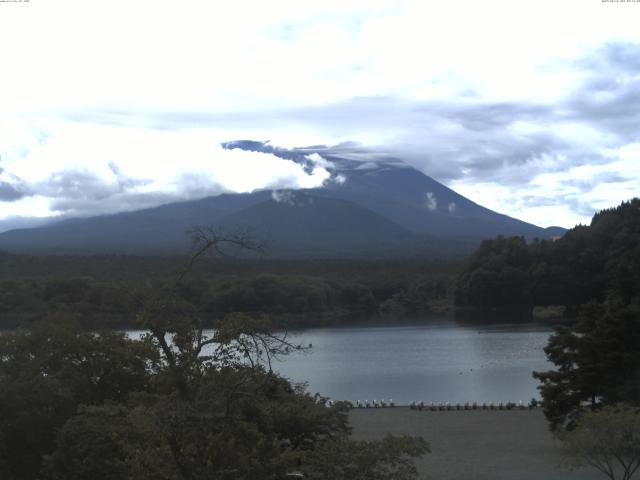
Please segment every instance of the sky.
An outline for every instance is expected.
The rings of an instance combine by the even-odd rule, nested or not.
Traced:
[[[267,140],[285,148],[356,142],[375,159],[385,154],[397,157],[481,205],[540,226],[587,224],[594,212],[640,195],[640,16],[640,2],[581,0],[335,1],[168,1],[26,0],[0,2],[0,231],[54,217],[88,216],[147,207],[231,191],[243,192],[264,188],[308,188],[321,185],[330,175],[320,161],[312,171],[270,154],[221,149],[220,142],[239,139]]]

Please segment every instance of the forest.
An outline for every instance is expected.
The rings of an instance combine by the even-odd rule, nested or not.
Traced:
[[[190,256],[178,257],[0,255],[0,374],[0,478],[11,480],[111,478],[168,479],[280,479],[293,472],[302,472],[308,478],[350,479],[357,473],[374,480],[412,479],[417,474],[413,460],[429,452],[429,444],[421,437],[388,437],[379,441],[357,441],[350,438],[346,403],[333,404],[272,372],[272,359],[305,347],[288,342],[283,328],[346,322],[382,314],[396,316],[442,312],[450,308],[530,308],[561,304],[572,318],[557,325],[544,351],[556,368],[533,374],[540,382],[543,410],[553,432],[579,431],[587,412],[618,405],[640,406],[640,200],[635,199],[595,215],[590,226],[578,226],[559,239],[546,241],[499,237],[485,242],[463,263],[436,260],[404,261],[281,261],[208,258],[204,254],[225,241],[251,249],[255,245],[246,239],[213,235],[197,238]],[[145,332],[138,340],[121,332],[125,327]]]
[[[0,333],[0,477],[4,480],[165,479],[169,480],[240,479],[279,480],[300,474],[312,479],[351,479],[357,474],[376,480],[415,479],[417,472],[412,460],[430,451],[428,443],[420,437],[387,437],[378,441],[358,441],[351,439],[347,416],[349,406],[343,403],[328,405],[325,398],[307,393],[304,386],[291,383],[271,370],[271,360],[304,347],[289,343],[264,316],[239,313],[222,314],[208,324],[199,305],[189,300],[188,287],[195,258],[224,242],[243,245],[246,240],[232,237],[200,237],[200,245],[183,268],[132,293],[130,301],[136,327],[146,332],[140,339],[133,339],[121,332],[79,324],[77,315],[57,309],[23,327]],[[78,304],[90,296],[91,285],[71,280],[57,289],[42,287],[43,297]],[[309,289],[322,287],[311,283]]]
[[[592,301],[602,302],[606,299],[615,299],[625,304],[638,303],[640,292],[640,199],[634,199],[615,208],[600,211],[593,218],[590,226],[580,225],[570,230],[560,238],[553,240],[538,240],[528,241],[521,237],[500,237],[483,241],[479,248],[466,260],[452,287],[453,302],[460,307],[517,307],[530,309],[534,306],[559,305],[567,306],[571,315],[575,314],[579,306]]]
[[[483,241],[475,252],[466,259],[441,259],[425,257],[410,261],[405,259],[335,260],[271,260],[267,254],[257,258],[205,258],[195,265],[190,278],[181,285],[179,294],[186,300],[195,304],[210,318],[231,312],[268,315],[274,324],[283,328],[296,328],[357,322],[379,316],[392,320],[401,316],[427,316],[431,314],[477,314],[486,308],[495,313],[503,309],[522,312],[521,318],[528,319],[535,307],[561,306],[565,318],[576,319],[581,305],[593,301],[601,302],[615,295],[624,304],[636,302],[640,286],[640,235],[637,216],[639,202],[635,199],[618,207],[596,213],[590,226],[579,225],[555,240],[528,240],[522,237],[499,237]],[[0,330],[29,324],[54,312],[71,315],[86,328],[131,328],[135,326],[135,297],[152,285],[164,282],[183,266],[189,256],[134,256],[130,255],[46,256],[0,253]]]
[[[457,265],[453,260],[424,259],[413,262],[402,260],[298,260],[292,261],[263,259],[245,260],[234,258],[203,258],[180,286],[180,295],[200,308],[208,319],[231,312],[269,315],[273,323],[281,327],[304,327],[352,322],[373,317],[379,314],[426,314],[448,308],[448,285]],[[74,316],[78,322],[88,328],[135,328],[135,298],[151,285],[164,283],[187,262],[188,256],[153,257],[109,255],[93,256],[37,256],[0,253],[0,329],[28,325],[55,312]]]

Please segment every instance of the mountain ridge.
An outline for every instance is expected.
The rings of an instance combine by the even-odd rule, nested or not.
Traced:
[[[224,148],[240,148],[272,154],[301,165],[309,174],[320,165],[331,174],[322,187],[300,190],[259,190],[248,193],[226,193],[197,200],[169,203],[157,207],[80,219],[69,219],[34,228],[13,230],[0,234],[0,248],[12,251],[73,251],[184,252],[190,245],[185,231],[194,226],[216,224],[228,229],[249,228],[271,240],[270,254],[282,256],[326,256],[331,257],[371,255],[458,254],[470,252],[482,239],[500,235],[548,238],[563,233],[556,228],[545,229],[492,211],[473,202],[398,159],[387,157],[371,160],[354,144],[344,144],[334,147],[319,146],[296,149],[285,149],[254,141],[237,141],[223,143]]]

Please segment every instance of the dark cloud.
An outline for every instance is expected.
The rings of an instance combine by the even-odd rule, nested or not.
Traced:
[[[20,179],[13,175],[7,174],[16,184],[7,182],[3,180],[0,180],[0,202],[11,202],[16,201],[26,196],[27,196],[24,186]],[[0,175],[4,173],[5,169],[0,166]],[[0,162],[2,161],[2,157],[0,155]]]
[[[607,45],[597,50],[585,58],[577,62],[577,66],[586,74],[586,79],[583,83],[566,102],[567,116],[577,121],[585,122],[616,136],[627,143],[638,141],[640,137],[640,84],[640,44],[617,43]]]
[[[11,184],[7,182],[0,181],[0,201],[7,202],[12,202],[20,199],[26,196],[26,194],[18,189],[17,189]]]
[[[576,187],[582,191],[588,191],[601,184],[612,183],[618,183],[628,181],[629,179],[614,172],[607,172],[605,173],[597,174],[587,180],[570,179],[564,182],[567,185]]]
[[[52,175],[45,181],[40,183],[37,187],[38,192],[46,196],[56,198],[68,200],[77,200],[84,199],[92,201],[98,201],[107,199],[116,194],[125,192],[129,186],[141,185],[145,182],[138,182],[128,179],[123,180],[119,178],[116,182],[110,182],[94,174],[82,171],[72,170],[66,170]]]
[[[222,186],[211,183],[197,175],[185,175],[175,179],[175,185],[180,185],[178,190],[170,192],[137,192],[134,188],[148,184],[149,180],[137,180],[123,177],[115,165],[109,165],[116,176],[116,182],[103,179],[87,172],[71,170],[57,173],[37,186],[37,192],[53,199],[51,203],[51,209],[64,217],[88,216],[92,215],[134,210],[153,207],[163,204],[215,195],[226,191]]]

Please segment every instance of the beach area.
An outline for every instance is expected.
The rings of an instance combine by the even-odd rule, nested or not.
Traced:
[[[353,430],[353,438],[361,440],[372,440],[381,438],[388,434],[421,436],[430,443],[431,453],[416,461],[421,479],[456,480],[596,480],[604,478],[602,474],[591,468],[571,471],[561,466],[562,458],[560,446],[549,431],[547,423],[541,410],[478,410],[446,411],[413,410],[408,407],[366,408],[351,410],[349,417]]]

